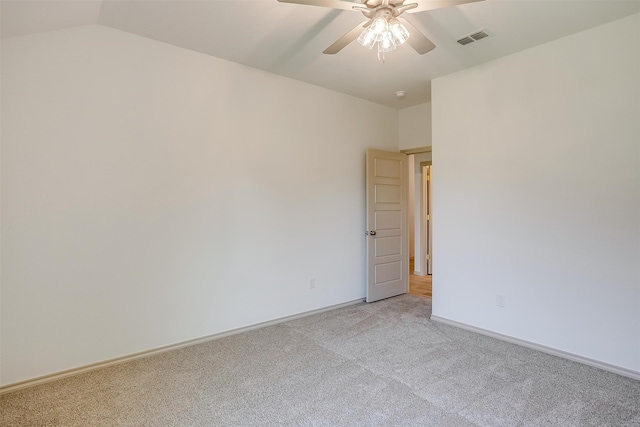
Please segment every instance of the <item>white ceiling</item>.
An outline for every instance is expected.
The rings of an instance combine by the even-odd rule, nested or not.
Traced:
[[[569,35],[640,11],[640,0],[489,0],[423,12],[403,15],[437,45],[435,50],[420,56],[406,44],[388,55],[384,64],[377,61],[375,52],[367,50],[354,42],[336,55],[323,55],[322,51],[349,30],[365,19],[359,12],[283,3],[272,0],[41,0],[1,0],[1,33],[3,38],[90,24],[100,24],[331,89],[395,108],[403,108],[430,101],[430,81],[434,78]],[[457,45],[456,40],[484,27],[491,37],[466,46]],[[398,100],[394,94],[399,90],[408,91],[405,100]],[[431,0],[412,0],[419,3]]]

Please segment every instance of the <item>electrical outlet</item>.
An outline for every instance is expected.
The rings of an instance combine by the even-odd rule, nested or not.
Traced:
[[[311,278],[309,281],[309,285],[310,289],[315,289],[316,283],[316,282],[315,278]]]
[[[499,294],[497,294],[496,297],[496,305],[499,307],[505,307],[505,299],[503,295]]]

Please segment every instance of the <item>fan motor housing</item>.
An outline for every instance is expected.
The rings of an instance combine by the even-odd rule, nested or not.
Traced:
[[[366,0],[362,2],[362,3],[369,8],[375,8],[381,5],[382,4],[382,0]],[[389,6],[395,7],[396,6],[401,6],[404,2],[404,0],[389,0]]]

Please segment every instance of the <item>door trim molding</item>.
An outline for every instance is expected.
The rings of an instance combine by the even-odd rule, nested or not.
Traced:
[[[414,154],[418,154],[430,152],[432,151],[432,146],[423,146],[425,147],[420,147],[400,150],[400,152],[409,155]]]
[[[428,198],[429,196],[428,187],[430,184],[427,180],[426,172],[425,168],[431,166],[432,166],[432,161],[420,162],[421,192],[420,194],[421,198],[421,253],[420,266],[422,275],[425,276],[429,275],[429,271],[428,264],[426,260],[426,256],[431,254],[431,235],[429,227],[430,222],[426,219],[429,212]]]

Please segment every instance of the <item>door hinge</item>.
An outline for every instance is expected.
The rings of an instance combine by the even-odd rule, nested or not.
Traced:
[[[430,219],[430,215],[427,215],[426,218],[427,221],[431,220]]]
[[[430,254],[427,254],[426,256],[426,260],[429,261],[430,259]]]

